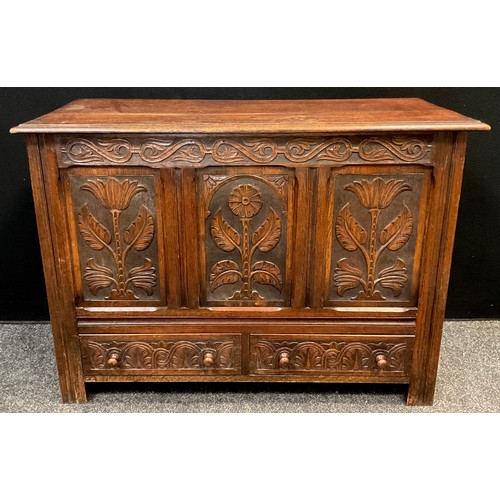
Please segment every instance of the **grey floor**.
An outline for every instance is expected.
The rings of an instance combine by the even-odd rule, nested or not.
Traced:
[[[500,412],[500,321],[451,321],[445,323],[434,407],[406,407],[404,386],[390,385],[277,384],[100,384],[88,384],[89,402],[83,405],[60,404],[58,384],[49,324],[0,324],[0,412]]]

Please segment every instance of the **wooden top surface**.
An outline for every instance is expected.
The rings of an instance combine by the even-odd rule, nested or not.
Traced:
[[[261,134],[332,133],[398,131],[465,130],[490,130],[489,126],[479,121],[416,98],[377,99],[301,100],[188,100],[118,99],[82,99],[76,100],[52,112],[13,128],[10,133],[207,133],[257,133]]]

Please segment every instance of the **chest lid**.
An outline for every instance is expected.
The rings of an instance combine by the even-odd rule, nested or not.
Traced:
[[[382,98],[378,99],[267,100],[169,100],[147,99],[78,99],[50,113],[12,128],[10,133],[190,133],[211,134],[215,133],[254,134],[312,134],[321,133],[378,132],[458,130],[490,130],[489,125],[447,109],[440,107],[418,98]]]

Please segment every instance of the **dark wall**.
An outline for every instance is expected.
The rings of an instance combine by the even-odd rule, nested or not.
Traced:
[[[446,314],[448,318],[500,318],[500,267],[498,263],[500,244],[500,167],[494,147],[500,143],[500,88],[282,88],[234,88],[230,89],[210,88],[27,88],[8,89],[3,88],[0,92],[0,157],[1,167],[0,202],[0,320],[47,320],[48,314],[24,141],[21,135],[10,136],[8,132],[10,127],[51,111],[76,98],[89,97],[144,98],[275,99],[397,97],[420,97],[436,104],[484,121],[492,126],[492,132],[474,132],[469,135],[468,149]]]

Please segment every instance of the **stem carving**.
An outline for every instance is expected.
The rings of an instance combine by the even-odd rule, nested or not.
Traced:
[[[337,293],[342,297],[348,289],[362,288],[355,298],[362,300],[387,300],[376,287],[391,289],[395,297],[400,295],[407,280],[407,271],[403,259],[397,258],[395,264],[376,273],[378,260],[385,250],[397,251],[405,245],[410,237],[413,229],[413,217],[408,207],[403,202],[403,208],[399,215],[394,219],[379,233],[379,221],[381,212],[391,204],[395,197],[401,193],[412,189],[409,184],[401,180],[391,179],[385,182],[382,178],[378,177],[371,182],[365,179],[346,185],[345,190],[355,193],[362,206],[370,212],[370,227],[368,233],[354,217],[351,212],[350,203],[346,204],[340,211],[336,221],[335,230],[336,236],[339,242],[344,249],[351,252],[358,250],[362,253],[366,266],[366,274],[359,269],[349,265],[346,258],[340,259],[334,272],[334,283],[337,288]]]
[[[88,260],[84,273],[84,277],[92,294],[96,295],[102,289],[113,287],[105,300],[136,300],[140,298],[130,289],[131,285],[138,289],[142,289],[147,295],[152,295],[156,282],[156,271],[150,259],[146,258],[144,265],[133,268],[126,272],[126,257],[132,249],[139,251],[147,249],[153,240],[155,231],[152,213],[145,205],[141,205],[138,215],[126,230],[122,232],[120,220],[122,212],[128,209],[131,201],[138,193],[147,191],[144,186],[139,185],[138,181],[131,181],[127,178],[121,182],[115,178],[112,177],[105,179],[90,180],[81,186],[81,190],[88,191],[92,193],[103,207],[109,210],[112,220],[112,232],[89,211],[88,203],[83,206],[77,216],[79,230],[86,244],[92,249],[98,251],[106,250],[112,256],[115,267],[115,273],[110,269],[95,262],[94,257]]]
[[[256,187],[250,184],[241,184],[232,190],[228,198],[228,205],[232,212],[239,217],[241,228],[240,232],[233,228],[223,217],[220,208],[213,218],[209,228],[213,242],[222,250],[226,252],[237,250],[241,259],[241,265],[231,260],[223,260],[216,263],[211,269],[209,279],[209,287],[212,292],[220,286],[241,282],[241,286],[229,300],[264,300],[257,291],[252,290],[252,282],[273,286],[281,292],[283,288],[283,280],[280,268],[272,262],[266,261],[259,261],[252,264],[254,255],[257,249],[262,252],[268,252],[275,248],[280,240],[282,232],[281,220],[273,208],[269,208],[268,216],[262,224],[251,234],[251,226],[253,217],[259,213],[263,204],[261,193]]]

